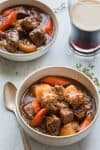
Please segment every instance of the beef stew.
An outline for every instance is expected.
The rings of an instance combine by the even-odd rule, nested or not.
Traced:
[[[22,116],[27,122],[31,127],[43,133],[54,136],[66,136],[77,133],[81,131],[87,127],[92,121],[95,115],[96,105],[94,99],[88,90],[82,85],[76,81],[75,81],[71,79],[62,77],[54,76],[49,76],[41,79],[35,83],[30,86],[25,92],[22,97],[20,104],[20,111]]]
[[[0,14],[0,49],[7,52],[20,54],[23,53],[29,53],[34,52],[38,50],[38,48],[45,46],[53,39],[54,29],[53,21],[52,20],[50,16],[42,10],[38,8],[32,6],[22,5],[18,5],[20,6],[16,6],[3,10]]]

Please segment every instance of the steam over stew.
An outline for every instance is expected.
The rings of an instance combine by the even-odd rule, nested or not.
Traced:
[[[35,129],[40,131],[40,132],[54,136],[64,136],[74,134],[81,131],[87,127],[90,124],[94,117],[95,113],[95,103],[93,98],[87,90],[87,89],[77,82],[73,80],[67,78],[55,76],[48,76],[41,79],[37,82],[31,85],[24,94],[21,101],[20,106],[20,111],[23,117],[30,126]]]
[[[47,45],[52,39],[53,37],[53,22],[50,16],[41,10],[35,7],[23,5],[21,6],[15,6],[11,8],[8,8],[0,13],[0,49],[7,51],[11,53],[30,53],[36,51],[39,47]]]

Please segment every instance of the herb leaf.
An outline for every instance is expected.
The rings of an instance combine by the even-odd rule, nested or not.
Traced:
[[[98,78],[96,77],[94,72],[93,71],[95,68],[96,67],[92,64],[86,65],[88,66],[84,66],[81,64],[76,64],[76,66],[75,66],[77,70],[81,71],[82,72],[90,78],[95,84],[98,88],[99,94],[100,92],[100,82]]]

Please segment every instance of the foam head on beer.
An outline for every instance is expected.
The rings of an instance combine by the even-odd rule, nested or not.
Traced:
[[[79,1],[74,5],[71,7],[70,12],[72,23],[79,28],[83,30],[90,31],[100,30],[100,0],[82,0],[80,1]]]

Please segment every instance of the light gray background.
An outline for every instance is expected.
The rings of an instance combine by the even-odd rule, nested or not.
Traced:
[[[76,56],[72,54],[69,47],[67,43],[70,30],[69,18],[68,14],[67,9],[63,9],[63,10],[56,14],[59,24],[59,31],[57,39],[55,43],[46,55],[34,61],[22,63],[11,62],[6,60],[2,58],[0,58],[0,150],[23,150],[23,147],[20,135],[14,115],[6,110],[5,109],[3,101],[3,87],[6,81],[12,81],[18,87],[22,80],[30,73],[36,69],[45,66],[56,66],[54,65],[68,66],[75,67],[76,62],[77,63],[81,63],[85,65],[91,63],[93,63],[96,67],[94,71],[95,71],[97,77],[99,78],[100,76],[100,55],[99,55],[95,58],[91,60],[85,60]],[[80,142],[76,144],[70,146],[60,147],[52,147],[40,144],[35,141],[31,139],[30,140],[30,141],[32,145],[32,150],[83,150],[99,150],[100,148],[100,116],[97,121],[93,130],[87,138]],[[59,5],[59,0],[41,0],[43,1],[53,8],[56,6],[57,8]]]

